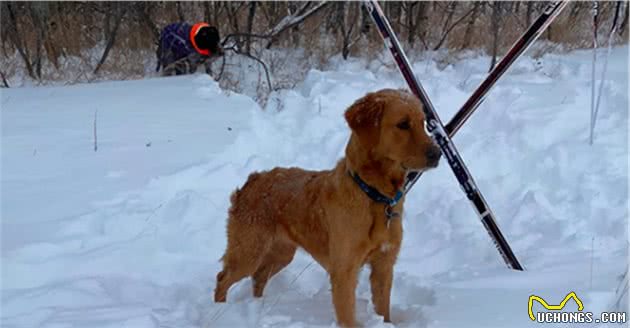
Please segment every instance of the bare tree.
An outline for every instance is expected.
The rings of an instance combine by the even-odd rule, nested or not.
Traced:
[[[97,74],[106,60],[116,40],[116,37],[125,12],[121,7],[121,3],[111,2],[107,4],[110,4],[108,15],[113,16],[115,21],[114,25],[111,31],[109,31],[109,38],[107,44],[103,53],[93,73]]]
[[[527,2],[526,11],[526,16],[525,20],[526,26],[530,26],[532,22],[532,16],[534,8],[535,2],[533,1],[529,1]]]
[[[230,26],[234,32],[240,31],[239,17],[238,14],[240,10],[245,4],[242,2],[232,1],[234,2],[227,2],[223,3],[223,7],[224,7],[227,13],[228,22]],[[238,35],[235,39],[235,42],[240,46],[242,42],[242,38]]]
[[[457,2],[455,1],[451,1],[446,3],[445,11],[446,13],[445,17],[443,20],[443,25],[441,30],[441,34],[440,41],[439,40],[435,47],[434,45],[434,50],[436,50],[440,48],[442,43],[445,38],[447,27],[450,23],[457,7]]]
[[[416,9],[420,3],[416,1],[411,2],[404,2],[402,6],[405,13],[405,24],[403,25],[407,31],[407,43],[412,47],[413,47],[417,30],[416,17],[415,12],[417,11]]]
[[[452,18],[456,8],[457,4],[456,2],[449,5],[449,12],[447,20],[446,18],[441,38],[440,38],[433,50],[439,50],[442,45],[452,30],[463,21],[468,16],[474,11],[474,8],[468,11],[458,19],[453,22],[452,24],[448,25]]]
[[[483,2],[475,1],[473,5],[472,11],[467,23],[464,35],[462,44],[459,50],[468,49],[470,46],[471,39],[472,37],[473,29],[479,15],[480,9],[484,4]]]
[[[256,14],[257,2],[253,1],[249,3],[249,11],[247,19],[247,34],[248,34],[246,38],[246,50],[245,48],[246,53],[250,54],[251,52],[251,37],[255,15]]]
[[[350,47],[357,41],[358,41],[361,35],[360,33],[354,33],[357,29],[360,18],[360,6],[358,3],[342,2],[337,2],[340,19],[338,22],[339,26],[339,30],[342,40],[342,58],[347,59],[350,52]]]
[[[428,17],[428,13],[429,7],[426,2],[422,2],[419,6],[418,12],[416,17],[416,23],[418,35],[420,37],[420,41],[423,43],[424,49],[428,49],[428,43],[426,40],[426,36]]]
[[[304,32],[304,28],[323,32],[335,46],[313,49],[305,54],[316,54],[320,60],[339,53],[346,59],[358,40],[365,40],[368,49],[379,49],[381,41],[373,32],[371,19],[358,2],[341,3],[321,1],[274,1],[270,2],[210,1],[196,3],[172,2],[137,2],[133,3],[99,2],[31,2],[5,1],[0,3],[1,26],[0,31],[0,62],[12,64],[13,56],[22,64],[2,70],[6,80],[11,81],[12,74],[21,73],[41,82],[48,71],[63,72],[63,61],[68,57],[81,60],[87,67],[94,67],[93,74],[102,74],[105,69],[121,71],[135,65],[140,70],[143,63],[109,66],[104,63],[119,55],[127,55],[154,47],[159,38],[161,28],[174,20],[196,19],[202,17],[224,35],[222,44],[243,54],[258,56],[271,46],[280,45],[288,48],[313,47],[322,42],[303,42],[315,37]],[[496,1],[458,2],[423,1],[395,2],[381,2],[393,27],[409,46],[423,50],[485,48],[492,57],[494,65],[505,44],[502,39],[506,34],[510,37],[532,23],[548,2],[501,2]],[[552,26],[545,36],[570,47],[581,47],[589,37],[592,27],[589,2],[572,2],[564,14]],[[602,26],[610,26],[616,2],[603,2],[601,8]],[[628,34],[628,7],[626,2],[618,18],[620,35]],[[88,52],[100,43],[105,45],[103,53],[95,59]],[[224,62],[222,67],[232,67]]]
[[[495,66],[497,57],[500,38],[501,18],[502,5],[504,4],[500,1],[495,1],[491,4],[492,10],[491,24],[492,44],[491,53],[492,57],[490,65],[489,72]]]
[[[277,24],[280,19],[279,11],[279,2],[273,1],[268,2],[264,2],[259,5],[260,9],[267,24],[267,29],[270,30]]]
[[[150,32],[152,37],[155,44],[157,44],[159,40],[160,32],[155,22],[151,16],[151,10],[152,6],[147,6],[147,2],[135,2],[135,13],[140,19],[140,20],[146,27]]]
[[[3,87],[8,88],[10,87],[8,82],[6,78],[4,73],[1,70],[0,72],[0,76],[2,80],[3,84]]]
[[[316,4],[312,6],[312,2],[305,2],[303,6],[296,12],[289,15],[285,17],[275,26],[267,34],[270,39],[266,47],[268,50],[274,42],[281,33],[291,28],[304,22],[308,18],[315,14],[326,7],[330,2],[324,1]]]
[[[43,46],[46,36],[48,16],[48,3],[44,2],[34,2],[28,4],[29,12],[31,18],[35,29],[35,33],[36,37],[34,65],[35,73],[38,79],[41,79],[42,69]]]
[[[8,14],[9,21],[7,23],[7,27],[10,31],[8,34],[16,49],[23,60],[28,74],[31,78],[36,79],[36,76],[34,72],[32,63],[30,57],[28,46],[24,39],[23,39],[18,26],[17,17],[17,12],[16,3],[5,2],[5,8]]]
[[[621,37],[626,30],[627,23],[630,10],[630,4],[627,2],[625,2],[625,7],[623,2],[622,5],[623,10],[622,15],[623,19],[622,19],[618,29],[618,35]]]
[[[176,1],[175,4],[177,14],[180,21],[182,22],[186,21],[185,16],[183,10],[183,5],[181,1]]]

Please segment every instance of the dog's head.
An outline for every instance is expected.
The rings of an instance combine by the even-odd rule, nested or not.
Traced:
[[[199,30],[195,36],[195,41],[199,48],[208,50],[214,55],[223,55],[223,50],[220,44],[220,36],[219,32],[217,28],[213,26],[202,26]]]
[[[389,89],[385,89],[375,92],[369,93],[350,106],[345,113],[345,117],[352,131],[351,142],[358,143],[358,147],[369,153],[371,157],[377,160],[388,160],[401,167],[405,170],[424,170],[436,167],[439,161],[441,152],[432,140],[425,129],[425,118],[422,106],[417,97],[406,91]]]

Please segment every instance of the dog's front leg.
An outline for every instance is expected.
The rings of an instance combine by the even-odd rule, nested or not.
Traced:
[[[398,246],[390,246],[387,248],[379,249],[370,257],[369,261],[371,268],[370,281],[371,285],[372,299],[376,313],[383,316],[385,322],[391,322],[390,315],[390,299],[393,277],[393,267],[395,263],[398,251]]]
[[[378,264],[372,264],[370,278],[372,296],[372,300],[376,313],[384,317],[384,322],[391,322],[390,317],[390,298],[393,276],[393,267],[389,267]]]
[[[335,309],[338,324],[343,327],[357,327],[355,319],[355,301],[356,297],[355,292],[357,284],[357,275],[361,264],[349,263],[349,261],[332,269],[330,273],[333,302]]]

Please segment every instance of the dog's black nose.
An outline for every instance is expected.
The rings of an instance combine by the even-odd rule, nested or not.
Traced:
[[[440,148],[434,145],[433,144],[425,153],[425,155],[427,159],[427,162],[432,166],[436,166],[441,156],[441,152]]]

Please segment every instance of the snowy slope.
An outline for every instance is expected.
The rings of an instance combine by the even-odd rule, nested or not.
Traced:
[[[230,191],[242,184],[251,171],[291,165],[314,169],[330,168],[342,154],[349,132],[341,114],[350,103],[370,90],[404,86],[398,72],[377,63],[344,62],[334,71],[311,71],[297,88],[274,93],[264,111],[249,97],[220,90],[215,82],[202,75],[128,82],[111,82],[76,86],[2,90],[2,218],[2,327],[328,327],[335,324],[327,274],[304,253],[298,253],[292,264],[271,280],[261,301],[252,299],[250,280],[244,280],[230,290],[227,304],[213,304],[212,292],[225,244],[225,222]],[[558,303],[571,290],[583,300],[586,312],[611,309],[619,281],[627,266],[628,172],[628,47],[615,48],[609,67],[594,146],[588,144],[590,92],[590,52],[521,59],[454,139],[527,272],[507,271],[446,164],[425,175],[407,198],[403,247],[396,269],[392,303],[394,325],[402,327],[536,327],[527,314],[527,298],[532,293]],[[445,122],[484,77],[488,57],[466,59],[439,71],[431,60],[414,63],[414,67]],[[371,309],[367,270],[362,272],[358,289],[357,316],[366,326],[386,327]],[[93,121],[97,109],[98,152],[93,151]]]

